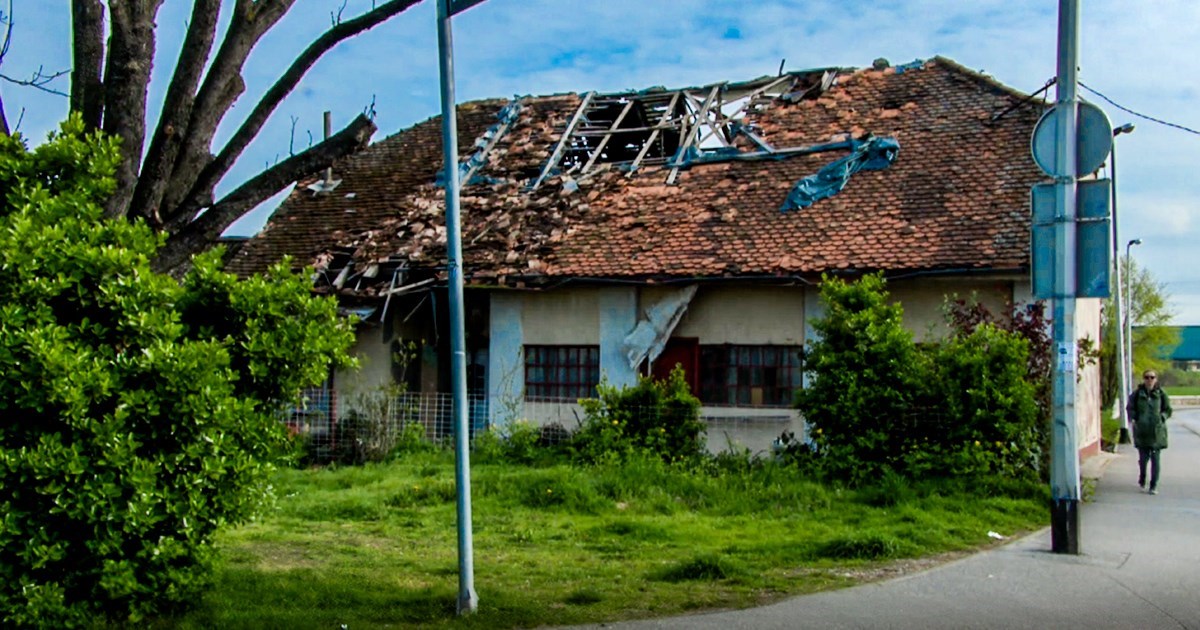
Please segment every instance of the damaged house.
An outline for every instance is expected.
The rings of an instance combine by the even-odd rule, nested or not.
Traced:
[[[464,103],[458,107],[469,386],[473,427],[522,419],[574,427],[577,398],[591,395],[600,380],[629,385],[641,374],[664,374],[680,363],[703,408],[713,449],[735,441],[759,451],[786,429],[803,434],[802,421],[790,406],[794,390],[803,386],[799,351],[812,334],[810,322],[823,313],[816,291],[822,273],[851,277],[881,270],[918,339],[944,332],[941,311],[947,295],[974,296],[995,311],[1030,299],[1030,186],[1044,179],[1030,156],[1030,136],[1045,104],[942,57],[897,67],[810,70],[691,88],[535,96]],[[334,374],[318,406],[331,418],[352,390],[400,381],[433,402],[450,389],[440,121],[435,117],[387,138],[333,166],[333,178],[300,182],[258,235],[239,245],[228,266],[240,275],[258,273],[285,256],[315,269],[313,290],[337,296],[345,308],[358,314],[360,371]],[[1094,366],[1083,369],[1078,392],[1079,442],[1087,451],[1099,447],[1098,373]],[[1077,321],[1080,335],[1098,339],[1099,301],[1081,299]],[[448,396],[442,396],[442,410],[428,413],[431,432],[448,427]]]

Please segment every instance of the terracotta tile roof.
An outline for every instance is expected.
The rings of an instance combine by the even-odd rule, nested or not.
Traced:
[[[1031,131],[1043,109],[1037,101],[994,118],[1026,97],[947,59],[936,58],[910,69],[840,71],[835,85],[823,93],[793,102],[775,98],[766,108],[747,110],[746,120],[773,147],[809,145],[868,134],[896,137],[902,148],[889,169],[855,173],[844,190],[803,210],[779,211],[793,184],[846,153],[822,152],[769,161],[732,161],[695,165],[681,172],[675,186],[666,184],[667,166],[641,166],[633,176],[604,163],[566,187],[563,176],[550,176],[538,190],[529,190],[580,103],[579,94],[528,97],[509,131],[496,142],[479,173],[485,181],[465,186],[462,193],[464,266],[469,281],[476,284],[542,283],[574,278],[661,280],[684,277],[812,276],[835,270],[907,272],[948,270],[1019,271],[1029,269],[1029,187],[1043,178],[1029,155]],[[436,270],[446,262],[442,190],[432,183],[440,163],[440,129],[436,117],[395,135],[336,166],[336,176],[345,180],[332,194],[314,195],[299,185],[260,234],[243,245],[230,264],[234,272],[255,273],[286,253],[305,264],[326,265],[331,250],[350,252],[359,263],[388,259],[406,261],[411,267]],[[473,141],[495,122],[503,101],[468,102],[459,108],[460,156],[476,151]]]

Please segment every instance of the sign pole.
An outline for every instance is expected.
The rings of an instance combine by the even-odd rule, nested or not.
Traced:
[[[1055,180],[1056,211],[1054,234],[1054,287],[1052,332],[1056,354],[1053,381],[1053,410],[1051,476],[1052,503],[1051,512],[1052,548],[1053,553],[1079,554],[1079,506],[1080,492],[1075,403],[1077,362],[1076,317],[1076,214],[1078,125],[1078,74],[1079,0],[1059,0],[1059,10],[1056,100],[1056,160],[1059,168]]]

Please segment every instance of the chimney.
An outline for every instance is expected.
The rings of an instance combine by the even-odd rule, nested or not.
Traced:
[[[310,184],[306,187],[315,194],[332,192],[342,181],[333,179],[333,170],[331,165],[325,169],[322,180]],[[328,140],[332,134],[332,117],[330,111],[324,111],[323,116],[324,140]]]

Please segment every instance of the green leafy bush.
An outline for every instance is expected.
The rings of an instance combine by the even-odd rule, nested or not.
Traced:
[[[394,384],[387,384],[354,392],[349,398],[346,413],[334,424],[331,442],[333,446],[329,458],[311,456],[301,460],[302,465],[333,462],[352,465],[384,461],[402,454],[433,450],[438,447],[426,438],[426,429],[417,416],[416,406],[405,398],[406,386]]]
[[[990,325],[1026,341],[1028,349],[1025,367],[1025,380],[1033,386],[1037,417],[1033,422],[1034,444],[1020,447],[1036,452],[1037,458],[1033,466],[1044,479],[1048,476],[1052,417],[1053,413],[1052,402],[1053,355],[1050,323],[1046,315],[1044,301],[1009,307],[1010,315],[998,316],[976,300],[956,299],[947,304],[946,318],[958,338],[969,335],[982,325]],[[1104,360],[1090,349],[1090,339],[1081,339],[1079,343],[1080,362]]]
[[[927,351],[932,355],[930,388],[933,400],[922,422],[913,426],[917,433],[910,442],[905,458],[909,469],[919,475],[925,472],[954,475],[1000,474],[1010,476],[1038,474],[1041,449],[1035,386],[1027,380],[1028,341],[989,324],[982,324],[968,334],[958,334]]]
[[[247,520],[266,497],[269,461],[288,450],[279,410],[306,385],[322,381],[331,362],[344,362],[352,333],[329,300],[312,298],[308,281],[279,265],[267,276],[241,281],[220,270],[220,251],[200,256],[182,283],[151,271],[150,263],[162,240],[141,222],[104,220],[101,205],[111,191],[118,144],[113,140],[87,134],[76,117],[33,152],[17,137],[0,137],[0,625],[65,627],[96,624],[102,618],[126,624],[191,603],[207,582],[212,536],[220,526]]]
[[[1000,328],[977,309],[960,308],[950,314],[954,333],[942,342],[917,345],[901,324],[902,308],[889,302],[884,281],[880,275],[869,275],[856,282],[825,278],[820,294],[828,313],[813,324],[820,337],[806,351],[806,367],[814,384],[797,395],[797,403],[810,427],[811,447],[793,439],[780,440],[779,457],[807,466],[814,472],[845,480],[854,485],[873,484],[897,474],[909,478],[998,475],[1035,477],[1043,468],[1046,429],[1038,402],[1045,387],[1047,357],[1030,355],[1030,335]],[[1010,323],[1015,330],[1036,323],[1036,317],[1019,315]]]
[[[471,446],[475,461],[482,463],[495,463],[506,462],[529,465],[545,460],[552,460],[559,455],[570,434],[558,424],[539,427],[526,420],[516,420],[506,424],[490,427],[485,431],[477,432],[473,438]],[[560,430],[564,437],[554,442],[547,441],[547,435],[558,436]]]
[[[599,397],[579,401],[585,412],[584,422],[573,438],[573,449],[582,460],[593,463],[626,456],[634,451],[648,451],[659,455],[666,461],[696,459],[705,453],[705,427],[699,416],[700,402],[691,392],[682,369],[677,365],[668,378],[660,381],[642,377],[634,387],[617,388],[603,383],[597,387]]]
[[[924,388],[925,366],[911,335],[902,325],[902,307],[889,302],[882,275],[867,275],[855,283],[825,276],[819,290],[827,309],[826,316],[815,320],[813,326],[820,338],[806,349],[806,369],[812,376],[811,386],[797,393],[797,402],[810,428],[810,435],[828,474],[859,483],[898,463],[904,451],[904,442]]]

